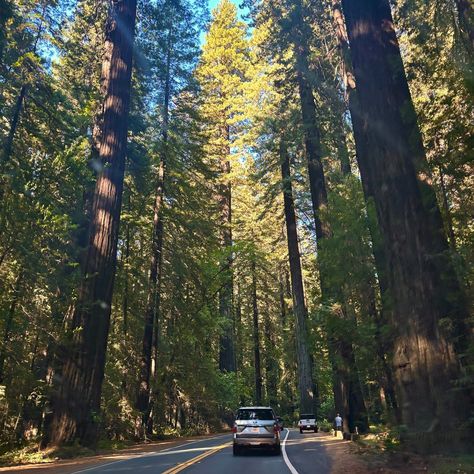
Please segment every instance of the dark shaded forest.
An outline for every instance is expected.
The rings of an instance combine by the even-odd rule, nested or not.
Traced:
[[[0,452],[28,445],[97,447],[101,440],[144,440],[225,430],[239,405],[270,405],[291,425],[301,413],[316,413],[321,427],[329,426],[339,411],[345,433],[381,432],[424,451],[468,447],[474,430],[473,262],[474,258],[474,13],[470,0],[244,0],[239,8],[229,0],[222,0],[213,11],[197,0],[0,0]]]

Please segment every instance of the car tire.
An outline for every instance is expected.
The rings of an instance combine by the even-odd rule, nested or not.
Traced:
[[[274,448],[274,454],[277,456],[281,455],[282,450],[281,449],[281,445],[279,444],[278,446]]]
[[[242,451],[241,452],[241,448],[234,444],[233,447],[233,454],[234,456],[238,456],[240,455]]]
[[[300,427],[300,434],[303,434],[303,431]]]
[[[318,427],[315,427],[314,429],[314,433],[318,433],[319,430]]]

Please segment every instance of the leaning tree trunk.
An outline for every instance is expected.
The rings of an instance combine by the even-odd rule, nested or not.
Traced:
[[[379,269],[386,275],[387,291],[392,307],[390,316],[394,343],[394,366],[398,399],[400,404],[403,423],[412,431],[432,431],[442,423],[444,429],[454,428],[469,409],[466,397],[454,384],[460,374],[455,355],[465,351],[472,333],[466,326],[466,314],[465,303],[449,256],[440,213],[432,186],[420,133],[404,70],[388,0],[373,0],[365,2],[343,0],[354,74],[357,82],[357,107],[353,112],[360,130],[356,135],[358,160],[366,197],[373,198],[383,241],[383,253],[387,263]]]
[[[164,198],[168,147],[169,110],[171,88],[171,81],[172,27],[168,31],[166,65],[166,73],[163,112],[164,119],[162,135],[163,150],[160,155],[159,167],[155,195],[151,258],[148,282],[148,291],[144,322],[144,329],[142,343],[142,352],[140,366],[139,383],[136,406],[142,417],[142,425],[145,435],[152,433],[152,425],[150,417],[151,393],[150,381],[152,366],[153,339],[155,342],[155,353],[158,349],[158,340],[159,334],[158,329],[161,299],[163,232],[163,202]],[[154,359],[157,363],[157,354]]]
[[[300,399],[299,413],[311,413],[314,409],[315,404],[314,395],[314,387],[311,358],[308,346],[308,337],[306,324],[307,316],[307,310],[305,300],[300,255],[298,241],[297,226],[292,187],[289,156],[283,138],[280,147],[281,170],[283,185],[284,209],[287,233],[287,239],[293,299],[293,311],[295,318],[295,328],[298,380],[298,388]]]
[[[328,202],[325,177],[321,159],[322,154],[321,147],[320,131],[318,127],[315,100],[308,76],[309,69],[308,58],[309,51],[304,43],[295,41],[297,78],[300,100],[305,141],[306,155],[308,163],[308,172],[313,213],[317,240],[319,252],[324,251],[324,241],[330,237],[331,231],[329,224],[322,219],[321,215],[325,212]],[[340,334],[330,334],[329,350],[337,352],[331,357],[334,368],[335,379],[333,385],[336,404],[340,400],[341,406],[336,406],[336,410],[341,412],[346,427],[352,432],[356,429],[353,420],[357,420],[357,426],[360,432],[366,432],[368,428],[367,412],[362,394],[360,383],[353,383],[354,377],[358,378],[352,344]],[[322,300],[327,303],[334,299],[345,299],[341,291],[335,291],[327,285],[328,277],[328,271],[322,263],[319,268]],[[345,393],[335,393],[341,390]],[[343,380],[338,379],[345,376]],[[347,169],[347,162],[344,168]]]
[[[52,423],[51,444],[58,445],[78,440],[85,445],[94,445],[97,440],[101,393],[110,320],[111,306],[114,281],[127,140],[127,127],[131,88],[132,57],[136,12],[136,0],[116,0],[111,3],[106,30],[106,42],[112,57],[105,59],[108,65],[104,79],[106,91],[101,128],[99,154],[104,166],[97,180],[94,193],[89,234],[89,244],[84,270],[84,276],[74,311],[72,325],[73,335],[68,357],[64,365],[62,381],[54,405],[54,418]]]
[[[252,294],[253,327],[254,358],[255,368],[255,403],[260,406],[262,402],[262,380],[261,367],[260,344],[259,315],[257,293],[257,283],[255,255],[253,252],[252,257],[251,266],[252,280],[252,284],[251,288]]]
[[[223,332],[220,338],[219,367],[221,371],[235,372],[236,368],[235,351],[234,346],[235,342],[233,308],[233,283],[231,246],[232,248],[231,184],[228,177],[231,170],[229,158],[230,156],[230,145],[229,126],[226,124],[222,126],[222,134],[221,138],[226,143],[224,147],[222,156],[220,158],[220,170],[222,181],[218,195],[221,223],[221,244],[228,254],[228,256],[221,266],[224,282],[219,293],[219,312],[223,322]]]

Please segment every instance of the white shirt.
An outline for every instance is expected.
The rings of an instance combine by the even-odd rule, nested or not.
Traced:
[[[338,427],[342,426],[342,418],[340,416],[336,416],[335,419],[336,426]]]

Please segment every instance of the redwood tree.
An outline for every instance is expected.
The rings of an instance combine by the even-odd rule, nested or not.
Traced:
[[[440,214],[431,182],[423,145],[404,70],[388,0],[372,0],[364,2],[353,0],[342,0],[350,44],[352,63],[357,86],[357,107],[352,112],[356,115],[354,125],[360,128],[356,136],[358,160],[366,196],[373,199],[382,238],[385,263],[380,270],[385,274],[394,343],[393,363],[403,423],[414,431],[432,431],[442,423],[444,428],[452,428],[469,410],[467,398],[452,382],[460,376],[459,357],[465,352],[470,334],[465,321],[465,303],[449,255]]]
[[[321,136],[317,117],[316,104],[310,79],[309,56],[310,51],[308,46],[311,33],[309,26],[305,21],[304,10],[302,2],[296,2],[290,13],[293,27],[291,31],[295,53],[295,69],[299,95],[306,153],[309,183],[316,234],[319,252],[323,251],[324,241],[331,237],[331,229],[323,216],[328,204],[328,197],[325,174],[322,163]],[[359,380],[352,343],[340,334],[329,334],[330,341],[329,345],[334,373],[334,392],[336,411],[343,413],[344,429],[354,433],[356,426],[361,433],[367,431],[368,425],[367,414]],[[319,268],[322,300],[326,303],[345,299],[341,289],[331,287],[327,284],[328,276],[328,270],[320,263]],[[343,317],[346,312],[342,311]]]
[[[291,178],[290,161],[285,142],[281,140],[280,147],[281,173],[283,186],[284,208],[290,269],[293,300],[293,312],[295,316],[296,346],[298,373],[298,388],[300,399],[299,413],[311,413],[315,408],[315,386],[313,382],[312,363],[307,340],[307,309],[305,300],[300,253],[298,239],[297,225]]]
[[[70,342],[69,353],[64,364],[60,386],[53,407],[54,412],[50,442],[55,445],[73,442],[77,438],[83,445],[94,445],[97,440],[101,396],[114,281],[127,140],[127,125],[130,100],[133,44],[136,14],[136,0],[113,0],[110,5],[109,15],[106,25],[105,55],[103,69],[103,89],[105,93],[102,118],[99,124],[100,133],[98,153],[103,165],[96,182],[93,200],[89,232],[89,243],[83,269],[83,278],[72,319],[72,338]]]

